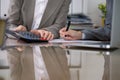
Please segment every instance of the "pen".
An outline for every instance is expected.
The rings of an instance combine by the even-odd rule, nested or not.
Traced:
[[[68,31],[71,23],[71,21],[68,21],[68,22],[67,26],[66,31]]]
[[[66,31],[68,31],[71,23],[71,21],[68,21]],[[64,36],[67,37],[67,35]]]

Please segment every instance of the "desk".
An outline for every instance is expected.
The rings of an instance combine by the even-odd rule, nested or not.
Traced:
[[[11,80],[37,80],[37,73],[35,69],[34,58],[32,47],[34,47],[34,45],[38,45],[41,49],[42,54],[45,64],[47,71],[51,80],[120,80],[120,70],[119,72],[120,64],[120,49],[115,50],[111,51],[101,50],[88,50],[81,48],[76,49],[72,48],[69,48],[69,49],[62,46],[62,48],[61,49],[60,44],[55,44],[55,46],[48,44],[44,43],[38,44],[20,44],[18,45],[14,43],[13,45],[7,42],[8,47],[3,51],[0,52],[4,55],[4,51],[7,51],[6,56],[7,56],[6,58],[8,61],[8,69],[0,69],[0,77],[5,78],[2,80],[10,80],[11,77]],[[19,51],[14,47],[17,46],[23,48]],[[13,40],[8,40],[12,43]],[[4,76],[3,74],[4,71]],[[39,65],[38,63],[37,65]],[[67,53],[68,52],[70,53]],[[38,69],[39,71],[39,68]]]

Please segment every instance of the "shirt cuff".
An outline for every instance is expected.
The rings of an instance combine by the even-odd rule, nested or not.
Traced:
[[[86,36],[83,32],[82,34],[82,38],[80,39],[85,39],[85,35]]]

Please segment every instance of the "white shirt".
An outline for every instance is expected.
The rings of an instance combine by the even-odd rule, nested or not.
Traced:
[[[34,66],[35,76],[35,80],[50,80],[49,77],[45,64],[43,59],[41,51],[39,46],[34,46],[33,49],[33,53],[34,59],[33,57],[34,62]]]
[[[35,6],[34,17],[32,27],[32,29],[37,29],[39,26],[42,19],[42,17],[43,15],[48,2],[48,0],[36,0]]]
[[[39,46],[34,46],[33,49],[34,63],[35,76],[35,80],[49,80],[49,78],[46,68],[42,55],[41,51]],[[47,4],[48,2],[48,0],[36,0],[35,6],[34,17],[32,27],[32,29],[37,29],[39,26],[43,15]]]
[[[85,33],[82,33],[82,39],[85,39],[86,36]]]

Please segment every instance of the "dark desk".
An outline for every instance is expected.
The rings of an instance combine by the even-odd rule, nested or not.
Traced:
[[[41,51],[41,52],[45,66],[41,68],[43,69],[46,68],[48,75],[49,79],[52,80],[120,80],[120,69],[119,71],[120,65],[120,49],[115,50],[111,51],[97,50],[92,50],[80,48],[75,49],[73,48],[69,49],[65,47],[60,45],[61,44],[55,44],[53,47],[53,44],[42,43],[40,44],[24,44],[20,43],[18,46],[19,41],[16,45],[16,41],[15,43],[14,40],[8,40],[11,42],[6,42],[8,46],[6,49],[7,50],[1,51],[1,54],[4,54],[4,52],[5,51],[7,51],[6,56],[7,56],[6,58],[8,61],[8,69],[0,69],[0,77],[1,77],[5,78],[3,80],[12,80],[39,80],[40,76],[40,75],[39,71],[41,70],[40,63],[39,65],[40,55],[35,53],[34,53],[33,49],[36,45]]]

